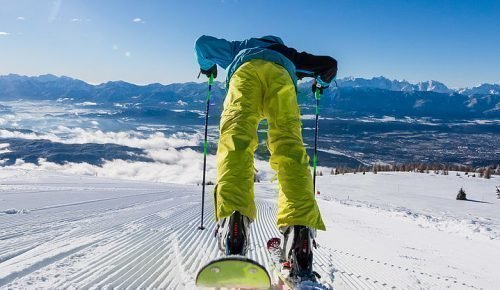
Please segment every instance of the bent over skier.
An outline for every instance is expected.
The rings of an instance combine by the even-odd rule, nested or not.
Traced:
[[[278,215],[277,220],[278,226],[284,237],[283,247],[285,259],[294,263],[295,276],[312,276],[312,250],[311,246],[316,230],[326,230],[315,199],[312,178],[309,168],[309,159],[302,140],[300,115],[297,98],[297,80],[306,77],[313,77],[313,91],[319,89],[321,93],[337,75],[337,61],[330,56],[316,56],[287,47],[279,37],[269,36],[238,41],[229,41],[209,36],[202,36],[196,41],[195,50],[201,74],[217,76],[217,65],[227,70],[226,84],[228,88],[220,123],[220,137],[217,153],[217,183],[214,194],[215,212],[218,223],[217,236],[219,240],[219,247],[228,255],[246,255],[248,244],[249,225],[256,217],[256,208],[254,200],[254,153],[258,145],[257,127],[262,118],[268,120],[268,135],[267,146],[271,153],[270,165],[277,173],[279,184]]]

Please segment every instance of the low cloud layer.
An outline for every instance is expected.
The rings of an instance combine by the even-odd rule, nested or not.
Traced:
[[[91,142],[98,143],[104,143],[111,141],[116,144],[123,144],[134,145],[143,149],[144,155],[152,162],[117,159],[111,160],[103,160],[102,165],[95,165],[84,162],[78,163],[74,162],[56,163],[43,158],[38,158],[38,164],[26,162],[21,158],[16,159],[15,163],[5,167],[22,170],[39,170],[58,171],[71,174],[97,176],[111,178],[157,182],[191,184],[201,184],[203,171],[203,153],[183,146],[190,145],[199,145],[199,136],[180,133],[165,137],[161,132],[142,139],[138,137],[136,132],[122,132],[106,133],[94,131],[84,130],[77,136],[72,138],[71,142],[87,143]],[[275,174],[267,161],[255,159],[255,165],[257,177],[262,182],[275,180]],[[215,155],[207,155],[207,181],[216,182],[217,169]],[[0,148],[0,153],[9,152],[9,143],[1,143]],[[325,173],[330,171],[325,168],[317,168]],[[33,133],[24,136],[35,138]],[[10,134],[20,135],[20,132],[10,132]],[[0,160],[0,165],[4,165],[6,160]]]
[[[84,144],[88,143],[105,144],[109,143],[143,149],[145,157],[150,158],[154,162],[146,162],[117,159],[104,161],[101,167],[87,163],[79,163],[67,162],[63,164],[48,161],[43,158],[38,158],[38,165],[19,159],[8,168],[31,170],[52,170],[81,175],[103,176],[104,177],[159,182],[200,184],[202,180],[203,160],[203,153],[186,147],[200,145],[202,140],[200,134],[190,134],[181,132],[166,136],[165,134],[158,132],[148,135],[136,131],[118,132],[104,132],[96,129],[70,128],[62,126],[52,133],[40,134],[31,132],[13,131],[0,129],[0,137],[7,138],[38,139],[45,139],[66,144]],[[259,180],[268,181],[272,179],[274,174],[267,161],[255,159],[255,166],[258,170],[257,175]],[[207,181],[216,182],[216,155],[207,155]],[[7,152],[9,144],[3,143],[0,147],[1,151]],[[0,164],[5,163],[0,160]]]
[[[179,150],[172,148],[167,150],[163,150],[155,149],[146,151],[148,156],[156,162],[138,162],[123,160],[119,160],[105,161],[102,166],[98,166],[85,163],[71,163],[59,164],[40,158],[38,161],[39,164],[27,163],[22,160],[18,159],[16,163],[7,168],[26,170],[38,170],[59,171],[71,174],[97,176],[111,178],[171,183],[194,184],[201,184],[203,171],[203,154],[190,149],[185,149]],[[258,171],[257,175],[260,181],[268,181],[272,180],[274,173],[266,161],[256,160],[255,165]],[[216,182],[216,159],[215,155],[207,155],[207,181]]]
[[[100,122],[93,119],[82,117],[70,122],[64,118],[69,113],[92,112],[92,108],[78,108],[59,106],[55,106],[50,102],[33,103],[29,102],[10,102],[16,114],[4,114],[0,119],[0,125],[8,125],[9,129],[0,129],[0,138],[16,138],[32,140],[48,140],[52,142],[66,144],[113,144],[142,149],[144,156],[153,161],[135,160],[113,156],[98,164],[89,164],[87,159],[80,163],[73,160],[63,161],[47,160],[43,154],[39,155],[38,164],[34,164],[33,159],[28,162],[24,160],[24,156],[20,156],[8,163],[0,159],[0,166],[8,164],[8,167],[29,170],[53,170],[75,174],[158,182],[199,184],[202,180],[203,160],[203,153],[187,147],[201,146],[203,136],[199,133],[179,132],[172,134],[157,131],[166,129],[161,127],[143,126],[134,129],[115,131],[104,131],[99,128]],[[271,181],[275,175],[268,162],[256,159],[255,164],[258,179],[262,181]],[[207,155],[207,181],[216,182],[216,155]],[[13,152],[6,141],[0,147],[0,153]],[[54,116],[50,122],[42,124],[36,122],[41,118],[47,119],[47,116]],[[218,132],[216,128],[209,139],[213,147]],[[63,122],[64,126],[56,126],[57,122]],[[85,103],[89,107],[94,107],[89,103]],[[101,156],[93,156],[97,158],[104,158]],[[85,124],[90,127],[82,128]]]
[[[39,134],[39,133],[0,129],[0,138],[42,139],[51,140],[49,141],[67,144],[83,144],[87,143],[106,144],[114,144],[143,149],[158,149],[177,148],[187,146],[195,146],[200,143],[201,137],[199,134],[190,134],[182,132],[177,133],[167,136],[161,132],[156,132],[147,136],[143,132],[131,131],[107,132],[92,128],[87,129],[81,128],[71,128],[63,126],[59,126],[54,132]]]

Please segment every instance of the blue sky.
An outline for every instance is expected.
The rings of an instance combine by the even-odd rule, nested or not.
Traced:
[[[195,81],[198,70],[194,57],[193,44],[198,35],[207,34],[233,40],[272,34],[280,36],[289,46],[312,53],[331,55],[339,61],[339,76],[371,77],[382,75],[392,79],[404,79],[414,82],[432,79],[441,81],[453,88],[477,85],[484,82],[500,83],[500,1],[464,0],[374,0],[302,1],[254,0],[250,1],[222,0],[143,1],[135,0],[0,0],[0,74],[16,73],[26,75],[36,75],[48,73],[71,76],[93,83],[99,83],[111,80],[123,80],[140,84],[157,82],[164,83]]]

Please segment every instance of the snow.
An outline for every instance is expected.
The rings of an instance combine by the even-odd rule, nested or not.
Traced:
[[[411,219],[423,227],[434,227],[441,230],[459,234],[469,238],[479,237],[476,233],[482,234],[492,239],[500,239],[500,214],[495,204],[495,184],[498,180],[468,177],[463,174],[456,176],[456,172],[450,172],[447,176],[432,174],[399,174],[382,172],[377,174],[360,175],[354,185],[351,175],[341,175],[331,178],[320,180],[318,188],[328,188],[322,197],[351,206],[360,207],[367,207],[383,211],[392,216]],[[468,202],[457,203],[455,199],[460,188],[464,189],[467,194]]]
[[[199,231],[201,190],[199,186],[123,180],[40,170],[1,168],[0,173],[0,289],[67,288],[132,288],[193,289],[196,271],[208,261],[220,255],[214,238],[213,203],[211,198],[212,186],[207,189],[204,224],[207,230]],[[500,200],[496,199],[495,188],[500,182],[498,175],[489,180],[463,176],[416,173],[377,173],[318,176],[318,202],[328,231],[318,233],[314,268],[322,277],[320,281],[337,289],[429,288],[476,289],[494,289],[500,282],[497,270],[500,265]],[[277,207],[277,185],[273,183],[257,183],[255,191],[259,217],[252,225],[249,256],[269,268],[265,246],[267,239],[279,235],[275,226]],[[470,201],[457,201],[454,196],[462,186]]]
[[[301,120],[315,120],[316,116],[313,114],[305,114],[301,115]],[[319,120],[342,120],[339,118],[335,118],[320,116],[318,116]]]

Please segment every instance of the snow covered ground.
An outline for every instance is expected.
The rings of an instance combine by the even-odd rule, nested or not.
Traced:
[[[207,194],[205,232],[197,229],[200,222],[200,186],[183,185],[109,179],[97,177],[68,175],[58,172],[0,168],[0,289],[50,288],[171,288],[192,289],[195,273],[207,261],[219,255],[213,236],[214,227],[211,194]],[[412,173],[351,174],[318,177],[319,203],[328,230],[317,235],[318,248],[315,252],[315,268],[322,276],[323,282],[337,289],[436,288],[469,289],[496,289],[500,283],[500,202],[493,193],[500,180],[497,176],[490,180],[460,176],[450,172],[448,176]],[[278,234],[275,224],[277,186],[273,183],[256,184],[256,193],[259,216],[252,229],[250,257],[269,267],[264,246],[267,239]],[[455,196],[461,186],[467,191],[469,201],[456,201]]]

